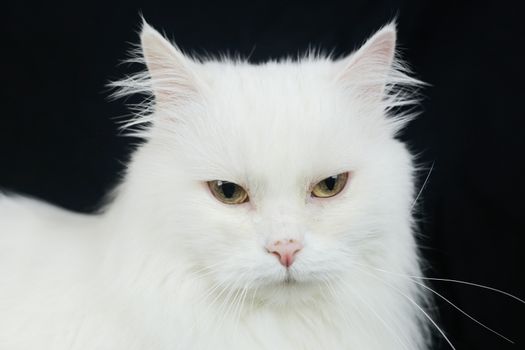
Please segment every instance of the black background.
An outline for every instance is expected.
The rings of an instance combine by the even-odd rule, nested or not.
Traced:
[[[94,210],[102,197],[116,182],[135,140],[118,136],[115,117],[127,113],[122,101],[108,101],[106,83],[139,68],[120,64],[132,42],[137,44],[140,10],[153,26],[164,31],[185,50],[200,53],[239,52],[255,62],[303,51],[311,45],[347,54],[388,20],[398,17],[400,48],[419,78],[431,84],[424,92],[423,114],[402,134],[424,165],[436,164],[422,196],[421,224],[423,253],[430,265],[426,275],[471,281],[495,287],[523,297],[525,226],[522,219],[525,213],[524,167],[525,125],[523,112],[525,67],[523,14],[513,3],[470,1],[362,1],[332,2],[248,2],[240,3],[191,1],[158,3],[132,1],[85,5],[18,1],[2,5],[1,38],[2,107],[0,117],[0,186],[7,190],[33,195],[72,210],[87,212]],[[516,301],[482,289],[445,282],[434,282],[433,287],[473,316],[518,342],[513,346],[478,326],[445,303],[439,303],[439,321],[458,349],[521,349],[525,347],[524,316],[525,306]],[[421,172],[421,183],[427,174]],[[447,348],[446,343],[435,348]]]

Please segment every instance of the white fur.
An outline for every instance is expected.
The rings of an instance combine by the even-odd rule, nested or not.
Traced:
[[[281,349],[427,349],[427,320],[415,303],[424,305],[425,299],[415,283],[377,269],[412,275],[421,274],[412,230],[413,168],[411,155],[395,135],[407,118],[392,113],[396,107],[411,103],[410,88],[418,85],[394,58],[395,28],[392,24],[381,29],[358,52],[337,61],[312,55],[298,61],[286,60],[255,65],[229,59],[200,61],[188,58],[145,23],[141,36],[142,56],[149,70],[116,83],[119,96],[138,93],[149,94],[128,126],[147,140],[134,155],[124,180],[104,212],[95,216],[77,215],[30,199],[0,197],[0,349],[110,349],[114,350],[153,349]],[[295,282],[285,283],[285,269],[263,246],[270,238],[304,238],[305,246],[290,269]],[[251,201],[241,205],[223,205],[211,195],[204,182],[218,179],[236,182],[248,190]],[[322,178],[350,170],[350,181],[341,194],[329,199],[312,198],[308,190]]]

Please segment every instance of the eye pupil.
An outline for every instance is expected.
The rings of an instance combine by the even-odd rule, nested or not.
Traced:
[[[223,182],[220,186],[225,197],[229,199],[233,197],[235,193],[236,189],[236,185],[234,183],[228,182]]]
[[[332,176],[324,180],[326,188],[330,191],[333,191],[337,180],[337,176]]]

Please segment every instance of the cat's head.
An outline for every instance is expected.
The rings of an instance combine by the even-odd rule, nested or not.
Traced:
[[[387,25],[371,37],[360,49],[348,56],[337,60],[311,55],[298,60],[285,60],[257,65],[229,59],[199,61],[186,56],[145,23],[141,35],[141,54],[148,71],[118,83],[120,94],[148,93],[155,97],[144,103],[134,123],[152,122],[138,131],[147,141],[136,154],[130,166],[128,191],[141,193],[133,200],[152,220],[142,239],[154,241],[160,254],[173,255],[173,261],[184,260],[197,275],[222,288],[255,288],[263,298],[281,300],[293,290],[294,297],[305,296],[328,281],[352,282],[352,276],[365,266],[392,267],[413,263],[415,255],[411,230],[411,208],[413,193],[411,156],[402,143],[394,138],[406,119],[391,112],[403,105],[412,103],[409,92],[419,82],[407,76],[395,56],[396,29],[393,24]]]

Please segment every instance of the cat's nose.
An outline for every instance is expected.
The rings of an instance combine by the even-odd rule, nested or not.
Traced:
[[[292,239],[283,239],[274,241],[266,245],[266,248],[269,253],[275,255],[279,260],[282,265],[287,268],[291,266],[294,262],[295,256],[303,247],[303,243],[301,241]]]

